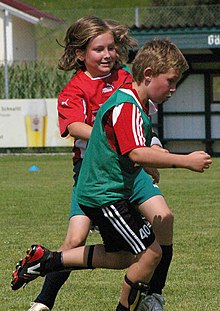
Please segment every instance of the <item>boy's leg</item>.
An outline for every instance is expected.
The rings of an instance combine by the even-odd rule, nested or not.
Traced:
[[[166,281],[167,275],[172,258],[173,248],[173,215],[162,196],[155,196],[146,201],[139,206],[140,211],[151,223],[158,242],[162,249],[162,257],[160,262],[155,271],[150,283],[150,287],[149,294],[157,293],[161,295]]]
[[[155,271],[151,281],[151,286],[150,293],[156,293],[161,295],[164,287],[169,267],[172,259],[173,239],[173,214],[167,205],[164,199],[160,190],[157,185],[153,184],[152,178],[142,170],[141,170],[137,177],[135,181],[134,188],[134,195],[130,198],[132,202],[138,205],[138,208],[142,215],[151,223],[158,242],[163,250],[162,260]]]
[[[107,256],[110,259],[111,253],[121,248],[122,249],[127,250],[136,255],[136,259],[128,268],[127,276],[131,283],[124,282],[120,301],[117,310],[132,310],[136,310],[136,307],[131,305],[129,301],[131,289],[138,287],[138,283],[142,283],[146,285],[150,280],[161,258],[161,249],[157,242],[156,242],[150,225],[143,220],[139,212],[136,211],[135,207],[126,201],[121,201],[102,208],[102,213],[105,215],[104,220],[101,214],[96,214],[96,220],[98,225],[104,242],[106,246],[106,261],[113,263],[114,259],[109,260],[107,260]],[[90,210],[84,210],[87,214],[91,213],[90,218],[93,218],[94,211]],[[97,267],[97,262],[93,261],[93,264]],[[98,256],[98,258],[103,258],[103,256]]]
[[[12,277],[11,286],[12,290],[17,290],[28,283],[34,280],[40,276],[44,276],[52,272],[60,271],[66,271],[88,269],[93,269],[92,264],[92,260],[94,249],[94,245],[88,246],[83,246],[62,252],[53,252],[42,246],[37,244],[31,246],[27,251],[26,257],[20,260],[16,266],[16,270],[13,272]]]
[[[148,289],[149,291],[149,286],[140,282],[136,283],[134,283],[130,280],[128,279],[127,275],[125,275],[123,287],[128,287],[128,307],[125,307],[120,301],[116,309],[116,311],[137,311],[141,303],[142,295],[147,295]]]
[[[26,258],[21,259],[12,275],[11,286],[12,290],[17,290],[26,284],[34,280],[40,276],[44,276],[51,273],[51,272],[62,271],[81,270],[98,268],[117,269],[125,269],[134,261],[134,257],[131,253],[118,250],[116,253],[106,253],[104,244],[83,246],[62,252],[53,252],[38,244],[30,246],[32,247],[28,249]]]
[[[25,283],[32,281],[40,275],[42,276],[52,271],[68,269],[86,269],[96,267],[115,269],[126,269],[131,263],[136,262],[136,256],[126,251],[118,251],[115,253],[106,253],[105,249],[103,245],[87,246],[76,248],[62,253],[60,252],[52,252],[39,245],[34,245],[29,253],[22,261],[22,270],[24,271],[17,270],[17,282],[13,278],[12,285],[12,289],[17,290]],[[48,310],[41,305],[35,309],[35,303],[30,310]],[[127,309],[121,304],[121,308],[116,310],[137,310],[135,309]],[[129,300],[133,304],[136,297],[132,293],[133,298]],[[72,264],[83,265],[74,268]],[[160,257],[159,252],[156,256],[159,262]],[[126,301],[129,299],[129,293]],[[27,271],[29,267],[31,271]],[[26,282],[23,282],[24,278]]]
[[[148,249],[137,256],[137,260],[128,268],[126,276],[124,281],[119,303],[118,307],[120,311],[121,305],[128,310],[139,310],[139,305],[141,309],[142,298],[148,294],[149,287],[148,285],[155,269],[160,260],[161,251],[159,246],[156,241],[148,247]]]
[[[79,268],[83,269],[88,268],[87,256],[89,258],[90,251],[91,247],[87,246],[83,246],[62,252],[52,252],[45,248],[39,245],[33,245],[31,249],[27,252],[27,256],[22,260],[20,261],[12,275],[12,279],[11,286],[13,290],[17,290],[27,283],[35,279],[40,276],[44,276],[49,273],[56,271],[60,271],[76,269],[78,270]],[[100,217],[100,222],[99,224],[107,238],[111,237],[113,245],[118,243],[117,239],[114,234],[109,234],[108,226],[112,226],[110,221],[105,217],[101,208],[93,209],[88,207],[88,210],[93,217],[87,214],[91,220],[97,220],[97,217]],[[99,267],[99,262],[93,267],[114,268],[122,269],[125,268],[124,264],[124,260],[121,261],[121,266],[117,267],[118,261],[110,260],[106,260],[106,256],[103,256],[103,263],[102,260]],[[118,252],[120,249],[124,249],[119,244],[116,250],[114,250]],[[153,241],[154,239],[154,234],[152,237],[152,231],[150,236]],[[113,226],[113,233],[115,233],[115,230]],[[103,249],[103,244],[99,246]],[[97,261],[101,260],[98,256]],[[139,217],[142,221],[140,214]],[[134,211],[133,207],[131,211]],[[91,269],[91,263],[89,267]],[[121,236],[118,234],[119,238]],[[123,202],[121,205],[123,206]]]
[[[144,283],[149,281],[157,265],[161,258],[161,250],[155,239],[154,235],[150,227],[143,220],[138,212],[126,201],[121,201],[99,209],[95,209],[87,208],[87,214],[92,220],[96,219],[98,225],[105,245],[97,245],[96,247],[84,246],[62,252],[52,252],[38,245],[33,246],[31,250],[13,275],[12,286],[13,290],[19,289],[23,284],[31,281],[38,277],[54,271],[59,271],[71,269],[81,269],[96,267],[118,269],[125,269],[125,264],[130,265],[128,272],[128,277],[133,283],[140,282]],[[127,307],[128,303],[129,292],[128,288],[123,288],[121,299],[121,304]],[[134,257],[132,254],[136,255],[136,259],[132,261]],[[100,256],[100,249],[104,255]]]

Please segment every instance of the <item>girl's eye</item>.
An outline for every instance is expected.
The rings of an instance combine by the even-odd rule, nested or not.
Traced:
[[[100,52],[104,49],[101,48],[96,48],[95,51]]]

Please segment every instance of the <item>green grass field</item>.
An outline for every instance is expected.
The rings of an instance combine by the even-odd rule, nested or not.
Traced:
[[[26,249],[33,243],[40,243],[55,251],[60,246],[65,236],[71,195],[72,179],[71,155],[41,156],[0,156],[0,170],[1,198],[0,219],[1,241],[0,255],[1,261],[1,274],[0,291],[1,311],[23,311],[28,310],[29,304],[40,291],[43,280],[41,277],[24,288],[14,293],[10,288],[11,274],[19,258],[24,256]],[[180,170],[161,170],[161,180],[160,187],[164,194],[169,205],[175,213],[174,256],[164,295],[166,302],[166,311],[215,311],[219,310],[220,301],[219,292],[220,268],[219,263],[219,238],[220,176],[220,158],[214,158],[212,167],[203,174]],[[96,270],[88,271],[73,272],[68,280],[58,295],[54,310],[65,311],[114,311],[117,304],[122,281],[125,271]],[[91,233],[88,243],[101,241],[98,233]],[[39,166],[39,171],[33,173],[28,170],[31,165]]]

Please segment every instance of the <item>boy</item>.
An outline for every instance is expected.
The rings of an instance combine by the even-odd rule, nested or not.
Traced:
[[[209,155],[201,150],[187,155],[179,155],[162,152],[149,148],[151,137],[151,123],[145,112],[145,104],[149,99],[159,104],[167,100],[176,89],[176,85],[182,74],[188,67],[185,59],[177,47],[168,40],[152,40],[141,48],[134,60],[133,67],[133,82],[121,86],[106,102],[98,111],[96,119],[79,176],[77,192],[77,198],[81,208],[89,218],[97,223],[104,242],[104,245],[85,246],[62,252],[52,252],[39,245],[34,245],[26,257],[21,261],[13,275],[12,285],[15,289],[39,276],[51,272],[75,267],[98,268],[120,268],[129,267],[125,277],[117,311],[136,310],[146,310],[148,285],[155,269],[161,259],[161,248],[155,240],[150,225],[145,222],[129,200],[132,194],[134,181],[141,168],[150,167],[166,168],[177,167],[189,169],[198,172],[203,172],[212,162]]]

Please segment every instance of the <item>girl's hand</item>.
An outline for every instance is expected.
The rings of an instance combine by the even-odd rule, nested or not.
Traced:
[[[159,183],[160,178],[160,174],[158,170],[155,168],[150,168],[148,167],[143,169],[146,171],[150,176],[151,174],[152,180],[153,178],[153,183]]]
[[[169,151],[168,150],[163,148],[158,145],[152,145],[151,148],[152,148],[159,151],[169,153]]]

